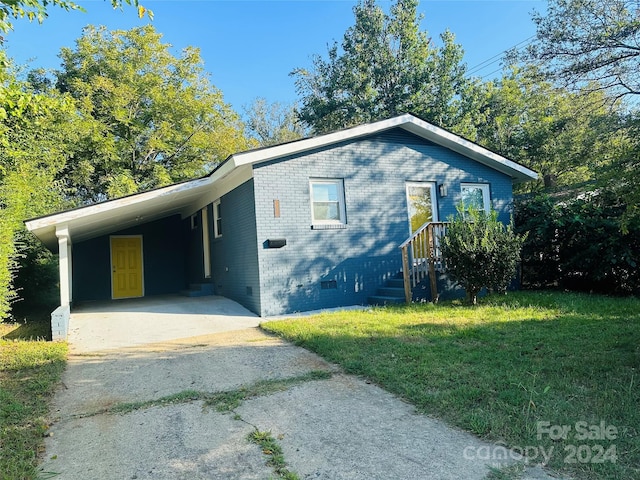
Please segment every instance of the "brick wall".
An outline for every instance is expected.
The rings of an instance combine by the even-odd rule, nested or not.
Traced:
[[[409,236],[405,182],[435,182],[446,185],[449,194],[443,198],[437,197],[439,219],[444,221],[455,212],[455,204],[460,201],[460,182],[490,183],[492,207],[499,211],[502,221],[508,221],[512,196],[512,183],[510,178],[488,167],[398,129],[365,139],[348,142],[297,156],[254,166],[253,193],[255,200],[256,227],[258,254],[260,305],[259,312],[262,316],[366,303],[368,298],[387,278],[396,274],[401,268],[399,244]],[[346,229],[312,230],[309,178],[343,178],[347,221]],[[287,239],[287,246],[277,249],[265,248],[264,241],[277,238]],[[280,202],[280,218],[274,215],[273,200]],[[322,289],[322,281],[334,281],[335,288]]]
[[[211,237],[212,276],[216,293],[237,301],[254,312],[259,313],[260,309],[260,285],[258,271],[258,249],[256,237],[255,210],[253,187],[253,180],[249,180],[222,197],[220,203],[222,226],[222,236],[218,238]],[[213,214],[210,222],[214,221]]]

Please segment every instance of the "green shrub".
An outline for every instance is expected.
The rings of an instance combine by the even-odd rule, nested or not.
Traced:
[[[624,205],[604,191],[599,192],[567,195],[563,198],[544,195],[519,200],[516,204],[516,223],[519,231],[528,231],[529,235],[523,247],[522,272],[523,285],[535,288],[557,287],[570,290],[622,295],[640,295],[640,271],[637,267],[640,262],[640,226],[629,223],[626,231],[622,232],[621,219],[625,213]]]
[[[473,208],[458,209],[458,216],[450,218],[450,224],[442,241],[442,251],[448,275],[465,289],[467,301],[476,305],[478,293],[484,288],[494,291],[504,292],[514,277],[520,257],[520,252],[526,235],[519,235],[514,232],[513,223],[506,225],[499,221],[496,212],[492,211],[488,214]]]

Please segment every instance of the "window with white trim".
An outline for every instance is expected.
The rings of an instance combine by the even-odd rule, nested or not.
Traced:
[[[344,197],[343,179],[310,179],[310,189],[312,220],[313,225],[341,225],[346,224],[346,215]]]
[[[473,207],[481,211],[484,210],[487,214],[490,213],[491,206],[490,199],[490,193],[489,184],[479,183],[461,183],[461,200],[464,210],[468,209],[469,207]]]
[[[222,225],[221,208],[221,204],[220,199],[213,202],[214,225],[214,238],[218,238],[222,236]]]

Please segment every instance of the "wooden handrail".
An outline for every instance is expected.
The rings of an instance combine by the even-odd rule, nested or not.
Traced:
[[[438,300],[439,295],[437,291],[436,270],[443,268],[443,261],[440,248],[440,239],[445,235],[448,222],[428,222],[423,225],[399,246],[402,252],[404,290],[406,303],[410,303],[412,299],[412,291],[425,277],[429,275],[432,299],[435,304]]]

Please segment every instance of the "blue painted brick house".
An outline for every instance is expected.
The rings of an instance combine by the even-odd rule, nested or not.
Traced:
[[[26,221],[26,226],[52,250],[60,253],[61,305],[68,307],[72,301],[113,299],[200,290],[231,298],[262,316],[366,303],[388,279],[396,276],[403,266],[398,246],[424,221],[445,221],[463,199],[481,208],[497,210],[502,220],[509,221],[513,183],[535,179],[537,174],[525,167],[407,113],[397,117],[325,135],[232,155],[210,174],[202,178],[123,198]]]

